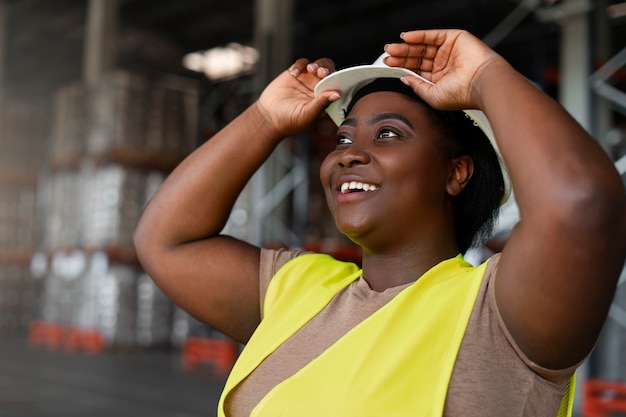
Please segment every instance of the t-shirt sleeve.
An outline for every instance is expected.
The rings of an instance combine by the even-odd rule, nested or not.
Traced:
[[[263,308],[265,296],[267,289],[272,278],[279,269],[285,264],[294,258],[302,254],[310,252],[302,250],[272,249],[268,249],[262,248],[260,258],[260,268],[259,279],[261,318],[263,318]]]
[[[498,324],[504,335],[523,362],[537,374],[550,381],[557,382],[561,382],[565,379],[569,379],[572,374],[586,359],[586,358],[577,364],[564,369],[550,369],[543,367],[536,363],[526,356],[509,331],[501,315],[497,305],[495,293],[495,277],[500,257],[500,253],[493,256],[486,272],[486,278],[490,280],[488,291],[488,302],[490,307],[495,314]]]

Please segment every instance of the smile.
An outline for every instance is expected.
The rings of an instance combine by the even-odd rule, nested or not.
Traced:
[[[352,181],[350,182],[346,182],[342,184],[340,190],[342,194],[347,194],[353,192],[359,192],[366,191],[364,192],[372,191],[376,191],[378,188],[378,186],[361,182]]]

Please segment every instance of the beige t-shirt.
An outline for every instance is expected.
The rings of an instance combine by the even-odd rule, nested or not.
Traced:
[[[497,254],[491,261],[485,274],[453,371],[444,410],[444,417],[552,417],[556,416],[564,389],[575,368],[555,371],[543,368],[530,361],[520,350],[506,329],[496,307],[493,288],[493,277],[499,258]],[[366,281],[361,278],[341,291],[328,306],[261,363],[255,370],[230,393],[225,402],[226,415],[230,417],[248,416],[257,403],[276,385],[296,372],[325,350],[357,324],[380,308],[410,284],[391,288],[381,292],[372,291]],[[263,250],[261,257],[261,301],[274,274],[283,264],[302,252]]]

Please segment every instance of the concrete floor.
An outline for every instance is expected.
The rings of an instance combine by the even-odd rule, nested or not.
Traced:
[[[70,354],[63,351],[50,351],[43,348],[34,349],[29,346],[25,337],[0,335],[0,417],[215,417],[218,399],[225,381],[225,375],[218,375],[213,369],[206,367],[193,371],[185,371],[181,365],[181,356],[178,351],[118,352],[107,352],[94,356],[83,354]],[[580,411],[576,410],[573,417],[581,417]]]
[[[105,353],[95,356],[30,348],[25,337],[0,335],[0,417],[209,417],[216,416],[217,402],[226,377],[217,375],[209,368],[193,371],[182,370],[180,352],[143,352]]]

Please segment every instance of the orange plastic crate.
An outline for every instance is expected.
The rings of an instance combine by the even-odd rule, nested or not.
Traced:
[[[622,415],[626,416],[626,382],[618,381],[608,381],[597,379],[588,379],[584,385],[583,417],[613,417],[617,415]]]
[[[183,345],[182,354],[183,365],[185,369],[193,370],[203,365],[212,366],[219,374],[226,374],[231,370],[237,355],[237,346],[235,342],[227,339],[219,339],[199,337],[189,337]]]

